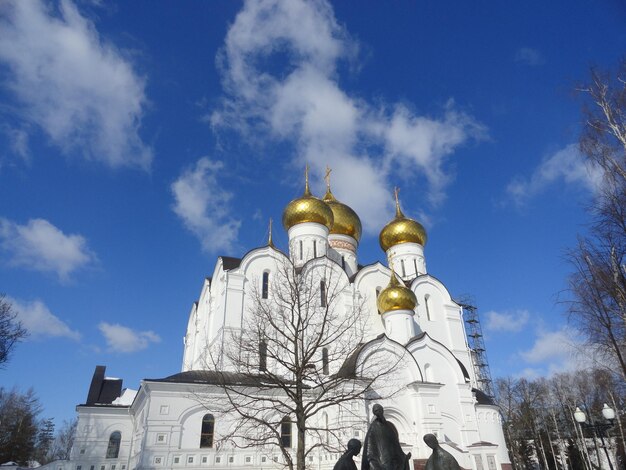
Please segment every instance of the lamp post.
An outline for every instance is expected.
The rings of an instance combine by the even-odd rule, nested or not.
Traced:
[[[602,415],[607,422],[596,422],[586,423],[587,417],[584,411],[577,407],[574,416],[575,420],[582,426],[593,430],[594,436],[599,435],[603,447],[606,455],[610,470],[614,470],[604,438],[604,433],[613,426],[616,412],[605,403],[602,409]],[[599,453],[598,458],[599,460]]]

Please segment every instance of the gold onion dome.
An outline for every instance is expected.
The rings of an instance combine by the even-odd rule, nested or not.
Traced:
[[[360,240],[362,232],[362,227],[360,219],[353,209],[337,200],[332,193],[330,187],[330,169],[327,168],[326,175],[327,191],[323,199],[331,209],[333,214],[334,220],[333,226],[330,230],[330,234],[338,234],[350,236],[358,242]]]
[[[283,213],[282,221],[285,228],[287,230],[296,225],[301,223],[310,222],[318,223],[324,225],[330,230],[333,225],[333,213],[327,203],[313,196],[310,191],[308,176],[308,166],[305,175],[305,190],[303,196],[293,200],[287,205]]]
[[[398,188],[395,192],[396,204],[396,213],[395,218],[382,229],[379,236],[379,242],[381,247],[385,252],[391,247],[403,243],[411,242],[425,246],[427,239],[427,235],[423,226],[418,222],[412,219],[408,218],[402,213],[398,197]]]
[[[406,287],[398,281],[394,271],[392,269],[390,281],[387,287],[379,293],[377,300],[377,306],[379,313],[383,314],[390,311],[401,310],[413,310],[417,304],[417,299],[413,291]]]

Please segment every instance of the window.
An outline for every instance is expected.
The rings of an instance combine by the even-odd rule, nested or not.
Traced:
[[[116,465],[114,464],[112,465],[111,466],[111,470],[115,470],[116,469]]]
[[[264,463],[268,460],[267,459],[264,455],[262,458],[261,456],[261,462]]]
[[[169,405],[161,405],[160,408],[160,413],[161,415],[165,415],[169,414]]]
[[[327,306],[326,289],[326,284],[324,280],[323,279],[320,283],[320,303],[321,307],[325,307]]]
[[[487,455],[487,459],[488,469],[491,470],[497,470],[497,467],[494,455]]]
[[[322,356],[323,374],[328,376],[329,372],[329,366],[328,364],[329,360],[328,353],[328,349],[323,347],[322,352]]]
[[[174,464],[178,464],[180,461],[180,457],[177,456],[176,458],[175,456],[173,460]]]
[[[414,263],[415,273],[416,277],[418,275],[418,271],[416,259],[414,259],[413,261]]]
[[[261,341],[259,345],[259,370],[262,371],[266,371],[267,369],[267,344],[265,341]]]
[[[105,466],[103,464],[100,468],[100,470],[105,470]]]
[[[202,459],[202,463],[207,463],[207,456],[203,456]]]
[[[221,457],[216,457],[215,460],[216,463],[220,463],[221,461]]]
[[[265,271],[267,272],[263,272],[262,281],[262,296],[263,300],[268,298],[269,286],[269,272]]]
[[[121,439],[121,433],[118,431],[114,431],[110,436],[106,454],[106,458],[118,458],[119,454]]]
[[[303,242],[301,239],[299,242],[299,259],[302,260],[303,258]]]
[[[95,470],[95,466],[93,465],[91,465],[90,468],[90,470]]]
[[[159,443],[165,443],[166,441],[166,434],[157,434],[156,442]]]
[[[401,260],[401,267],[402,277],[405,277],[406,275],[405,263],[404,260]]]
[[[213,447],[214,428],[215,420],[213,414],[207,414],[203,416],[202,423],[200,445],[201,448],[209,448]]]
[[[316,258],[317,256],[317,242],[315,239],[313,242],[313,257]]]
[[[84,449],[80,449],[80,454],[82,454],[80,455],[85,454],[85,449],[83,448]]]
[[[474,458],[476,466],[476,470],[484,470],[484,468],[482,458],[480,455],[474,455]]]
[[[233,463],[234,461],[234,457],[230,456],[228,461],[229,463]]]
[[[425,307],[427,316],[427,318],[430,322],[432,320],[431,317],[429,305],[429,300],[430,296],[427,294],[424,299],[425,303]]]
[[[80,465],[79,464],[76,468],[76,470],[82,470],[82,466]]]
[[[194,458],[193,456],[189,456],[188,459],[187,463],[188,461],[188,463],[192,463],[194,462]]]
[[[341,265],[343,270],[345,270],[345,258],[342,254],[341,261]]]
[[[292,431],[291,433],[292,424],[289,417],[287,416],[282,419],[281,424],[281,443],[283,447],[287,448],[291,448],[291,437]]]
[[[245,463],[250,464],[252,462],[252,458],[250,456],[246,456],[245,459]]]

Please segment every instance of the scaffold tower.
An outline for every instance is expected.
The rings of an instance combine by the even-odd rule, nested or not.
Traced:
[[[468,342],[471,352],[475,375],[477,379],[479,389],[488,395],[492,397],[494,396],[493,384],[489,366],[479,317],[477,309],[473,302],[459,302],[463,310],[463,314]]]

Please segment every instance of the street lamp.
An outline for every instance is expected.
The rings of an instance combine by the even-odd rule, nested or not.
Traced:
[[[614,470],[604,438],[604,432],[614,425],[615,411],[605,403],[602,409],[602,415],[606,421],[605,423],[597,422],[586,423],[587,418],[585,412],[578,407],[575,409],[574,416],[575,420],[582,426],[592,429],[594,435],[599,434],[602,445],[604,448],[608,463],[611,470]]]

